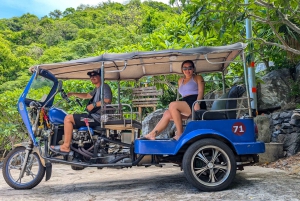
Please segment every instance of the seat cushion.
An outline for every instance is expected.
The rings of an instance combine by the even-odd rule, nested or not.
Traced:
[[[211,110],[218,110],[225,109],[226,107],[226,102],[228,101],[224,100],[215,100],[212,105]],[[224,94],[218,99],[223,99],[228,98],[228,92]]]
[[[239,85],[236,85],[232,87],[228,93],[228,98],[240,98],[243,94],[245,92],[245,88],[244,87]],[[228,100],[226,103],[226,109],[233,109],[237,108],[237,100]],[[226,115],[228,119],[235,119],[236,117],[236,111],[226,111]]]
[[[202,118],[205,120],[209,120],[228,119],[235,119],[236,117],[236,111],[215,112],[213,111],[215,110],[228,109],[235,109],[237,106],[237,100],[215,100],[210,111],[204,110],[199,110],[195,112],[194,116],[196,120],[202,120]],[[237,85],[234,85],[229,91],[228,93],[223,94],[220,98],[220,99],[225,98],[240,98],[243,94],[245,92],[245,88],[241,86]]]

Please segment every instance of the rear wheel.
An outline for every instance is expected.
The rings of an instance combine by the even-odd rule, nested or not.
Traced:
[[[37,153],[34,153],[30,154],[27,161],[25,161],[25,147],[18,147],[9,152],[9,153],[6,157],[3,163],[2,173],[5,180],[8,185],[15,189],[30,189],[34,187],[40,183],[44,176],[45,172],[45,168],[41,163],[40,159]],[[23,176],[20,174],[21,172],[22,167],[25,162],[26,164]]]
[[[183,164],[182,164],[185,176],[190,183],[200,190],[205,191],[217,191],[222,190],[226,188],[230,185],[234,178],[236,173],[236,165],[235,156],[230,148],[224,143],[218,140],[212,139],[204,139],[196,142],[189,147],[186,152],[183,158]]]

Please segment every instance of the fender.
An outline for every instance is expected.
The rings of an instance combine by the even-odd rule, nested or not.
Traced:
[[[34,146],[32,149],[33,154],[34,153],[37,153],[40,159],[41,163],[44,167],[46,167],[46,163],[44,158],[41,156],[40,151],[38,147]],[[29,142],[23,142],[21,143],[15,144],[14,147],[23,147],[27,148],[29,146]]]
[[[211,129],[198,129],[185,134],[179,140],[177,146],[176,144],[175,153],[173,154],[177,154],[181,147],[194,138],[195,138],[202,135],[212,135],[219,136],[227,141],[238,155],[264,153],[265,151],[265,147],[263,142],[256,142],[258,141],[250,142],[233,142],[227,137],[223,134],[215,130]]]
[[[225,139],[234,147],[235,151],[237,151],[235,146],[232,143],[226,136],[219,132],[215,130],[211,129],[196,129],[198,130],[194,130],[186,134],[180,138],[177,145],[175,150],[175,154],[177,154],[181,147],[185,145],[186,143],[195,138],[199,136],[210,134],[208,135],[214,135],[219,136]]]
[[[137,154],[156,154],[163,155],[161,154],[172,155],[176,155],[181,148],[187,143],[191,140],[198,137],[198,136],[210,134],[215,135],[222,137],[230,142],[231,141],[221,133],[213,129],[200,129],[202,128],[188,132],[184,132],[182,136],[180,137],[179,141],[170,141],[169,139],[165,140],[164,139],[158,140],[135,140],[134,146],[136,155]],[[236,147],[233,146],[235,150],[236,151]]]

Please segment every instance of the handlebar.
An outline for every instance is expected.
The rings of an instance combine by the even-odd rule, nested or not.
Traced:
[[[67,101],[69,104],[70,102],[70,100],[67,95],[63,89],[61,89],[61,97]]]
[[[60,93],[61,91],[61,97],[67,101],[69,104],[71,102],[68,96],[65,92],[64,89],[61,89]],[[80,100],[76,98],[75,100],[80,107],[82,107],[82,105],[80,101],[78,101]]]
[[[79,98],[78,100],[77,97],[75,101],[80,105],[81,108],[82,106],[82,105],[80,101],[79,102]]]
[[[71,102],[68,96],[65,92],[63,88],[62,89],[63,84],[61,80],[60,80],[58,84],[58,88],[57,92],[60,92],[61,93],[61,97],[67,101],[67,103],[70,103]],[[81,108],[82,106],[82,105],[80,101],[78,101],[80,100],[76,98],[75,102],[76,101],[78,105],[80,105]]]

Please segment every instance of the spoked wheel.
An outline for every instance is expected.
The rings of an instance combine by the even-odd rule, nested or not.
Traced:
[[[37,153],[33,153],[29,155],[26,166],[25,165],[25,170],[23,176],[21,173],[22,166],[25,162],[25,147],[17,147],[9,153],[6,157],[4,161],[2,170],[3,176],[8,185],[15,189],[30,189],[34,187],[40,183],[44,176],[45,172],[45,167],[42,165]]]
[[[205,191],[218,191],[222,190],[226,188],[230,185],[234,178],[236,173],[236,165],[235,156],[230,148],[224,143],[218,140],[212,139],[204,139],[196,142],[189,147],[186,152],[183,158],[183,167],[184,173],[188,181],[193,185],[200,190]]]

